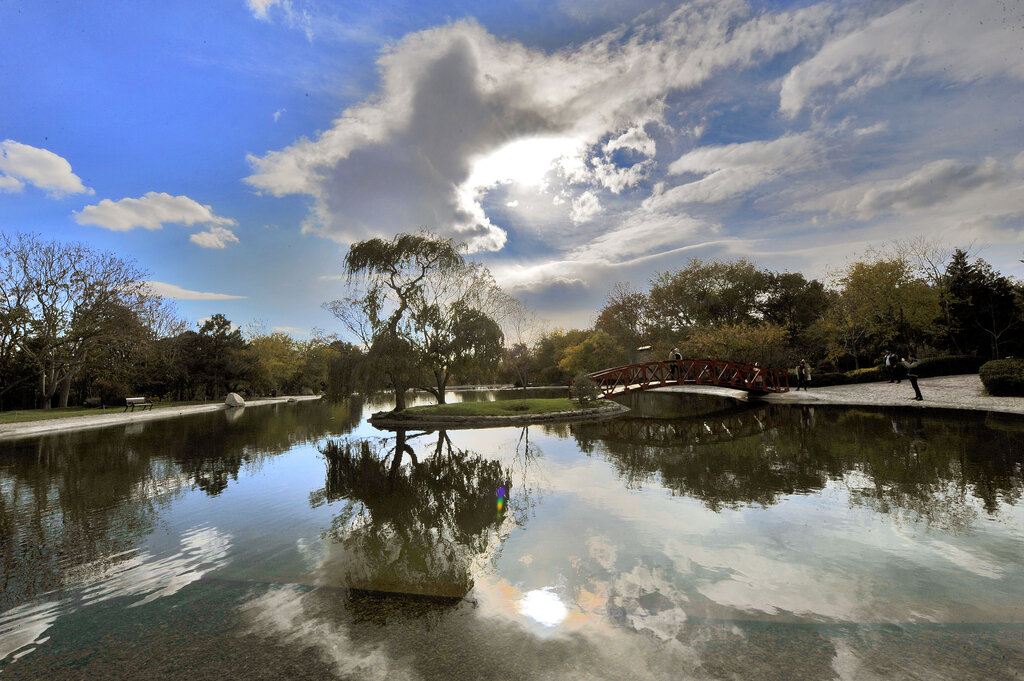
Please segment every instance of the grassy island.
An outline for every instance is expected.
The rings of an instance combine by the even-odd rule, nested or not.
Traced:
[[[582,409],[576,402],[568,398],[553,398],[545,399],[535,398],[492,401],[464,402],[413,407],[405,410],[403,414],[413,416],[514,416],[544,414],[573,411]],[[588,406],[599,406],[599,402]]]

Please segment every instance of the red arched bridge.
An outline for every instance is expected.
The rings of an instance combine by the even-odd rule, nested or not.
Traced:
[[[789,392],[789,380],[787,372],[761,366],[722,360],[684,359],[646,362],[611,368],[589,374],[605,397],[630,393],[664,386],[683,385],[707,385],[738,389],[757,394]]]

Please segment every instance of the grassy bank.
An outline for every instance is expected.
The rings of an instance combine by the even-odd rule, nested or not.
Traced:
[[[57,419],[91,415],[99,415],[124,412],[124,407],[113,406],[105,409],[81,407],[53,408],[46,410],[41,409],[25,410],[14,410],[0,413],[0,424],[22,423],[53,419]],[[203,404],[215,403],[216,402],[190,401],[165,401],[154,403],[153,409],[161,409]],[[135,411],[141,411],[137,407]]]
[[[541,399],[518,399],[493,401],[465,402],[437,405],[420,406],[406,409],[405,414],[417,416],[506,416],[549,413],[571,411],[580,409],[579,405],[568,398],[559,398]]]

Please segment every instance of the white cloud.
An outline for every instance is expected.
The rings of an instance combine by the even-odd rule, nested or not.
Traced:
[[[506,207],[514,208],[519,206],[519,201],[517,200],[512,200],[505,203]]]
[[[272,117],[273,117],[273,121],[276,123],[284,112],[285,112],[285,109],[280,109],[276,111],[275,111]]]
[[[76,222],[82,225],[91,224],[115,231],[127,231],[139,227],[150,230],[161,229],[164,224],[176,223],[188,226],[196,224],[231,225],[237,224],[235,220],[218,216],[213,213],[211,206],[201,204],[185,196],[172,196],[166,193],[149,192],[140,198],[125,198],[115,202],[109,199],[104,199],[97,204],[84,207],[81,211],[74,213]]]
[[[948,159],[934,161],[899,178],[862,183],[803,202],[798,208],[804,210],[827,211],[834,215],[854,217],[861,220],[868,220],[883,214],[913,215],[940,211],[944,219],[962,220],[970,216],[1002,216],[1024,213],[1024,178],[1012,174],[1009,166],[1003,165],[990,157],[979,163],[969,163]]]
[[[593,178],[595,182],[608,189],[614,194],[618,194],[628,188],[637,186],[641,181],[647,179],[653,166],[653,161],[649,160],[642,161],[629,166],[618,166],[604,158],[596,157],[590,160],[593,166]]]
[[[882,121],[869,126],[855,129],[853,134],[856,136],[861,137],[887,131],[889,128],[888,122]]]
[[[678,243],[694,233],[685,231],[688,225],[680,220],[676,225],[679,231],[652,228],[642,235],[626,229],[608,236],[592,246],[575,249],[565,258],[548,260],[535,263],[521,263],[498,265],[491,268],[496,280],[502,287],[515,291],[538,292],[556,286],[590,287],[606,286],[607,282],[621,280],[635,270],[660,262],[671,262],[674,257],[702,250],[718,252],[735,252],[746,256],[752,247],[749,242],[730,238],[693,242],[671,248],[665,248],[665,243]],[[616,251],[616,238],[628,238],[628,244],[622,249],[621,258]],[[661,248],[645,240],[645,236],[658,242]]]
[[[815,160],[820,143],[808,133],[787,135],[774,140],[739,143],[722,146],[701,147],[684,155],[668,167],[671,174],[696,174],[705,176],[700,179],[656,193],[645,202],[645,208],[660,209],[676,204],[696,202],[718,202],[734,197],[771,180],[785,172],[804,170]]]
[[[24,183],[13,176],[0,176],[0,192],[16,192],[21,191],[24,187]]]
[[[153,294],[165,298],[179,300],[226,300],[243,299],[247,297],[245,296],[190,290],[173,284],[156,281],[147,281],[146,284]]]
[[[1020,171],[1024,171],[1024,150],[1014,158],[1012,164],[1014,169]]]
[[[654,156],[656,152],[656,146],[655,142],[646,132],[641,126],[635,126],[630,128],[621,135],[608,141],[604,146],[604,152],[610,153],[620,149],[626,149],[635,151],[647,156]]]
[[[304,336],[308,335],[308,331],[300,327],[290,326],[274,326],[272,330],[278,332],[285,333],[292,336]]]
[[[270,13],[272,8],[276,8],[278,15],[288,27],[301,30],[306,36],[307,40],[312,41],[314,36],[314,30],[313,26],[314,20],[312,14],[306,9],[297,9],[291,0],[247,0],[247,4],[254,17],[267,22],[271,21]]]
[[[86,188],[79,177],[73,173],[69,162],[53,152],[7,139],[0,143],[0,192],[20,192],[27,183],[48,191],[54,196],[60,196],[65,194],[94,193],[92,189]]]
[[[573,199],[570,216],[574,224],[578,224],[590,221],[595,216],[601,211],[601,204],[596,194],[591,191],[587,191]]]
[[[714,233],[717,227],[689,216],[637,210],[621,219],[614,228],[586,244],[571,251],[569,256],[572,260],[616,263],[678,246],[693,239],[700,233]]]
[[[661,120],[667,94],[697,88],[720,70],[757,64],[824,34],[831,10],[823,5],[780,14],[751,16],[751,9],[739,0],[687,3],[659,22],[638,27],[628,36],[619,30],[580,45],[550,54],[496,38],[469,20],[408,35],[380,57],[381,90],[365,101],[342,112],[331,128],[314,139],[300,139],[286,149],[248,158],[254,172],[246,181],[259,190],[278,196],[307,193],[315,202],[304,229],[344,242],[423,227],[467,240],[472,250],[496,250],[504,246],[505,232],[490,221],[480,204],[483,184],[469,183],[479,165],[521,139],[571,140],[575,163],[545,153],[537,167],[542,175],[552,169],[566,174],[583,165],[593,146],[615,135],[597,157],[622,148],[649,155],[655,149],[641,123]],[[605,186],[614,191],[637,184],[647,166],[624,171],[604,168]]]
[[[238,243],[239,239],[232,231],[226,228],[218,226],[213,226],[207,231],[191,234],[190,241],[204,248],[217,249],[223,249],[230,243]]]
[[[247,0],[247,3],[250,10],[256,18],[264,19],[268,19],[268,11],[271,7],[282,4],[282,0]]]
[[[852,97],[906,75],[915,74],[936,75],[947,81],[962,83],[1001,76],[1024,80],[1024,33],[1021,29],[1019,15],[1007,14],[1009,4],[1003,0],[916,0],[872,20],[864,27],[844,34],[825,45],[816,55],[795,67],[784,79],[780,95],[780,109],[791,116],[799,113],[818,90],[837,87],[840,97]]]
[[[623,277],[618,271],[643,265],[698,249],[730,248],[737,243],[734,239],[705,239],[719,231],[719,226],[684,214],[675,214],[637,209],[617,218],[614,227],[581,245],[571,249],[562,257],[531,264],[502,264],[491,268],[499,285],[513,289],[535,291],[554,286],[592,286]]]

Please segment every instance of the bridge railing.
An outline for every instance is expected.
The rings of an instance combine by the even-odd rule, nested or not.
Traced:
[[[789,392],[789,380],[787,371],[725,360],[685,359],[676,361],[669,360],[639,363],[606,369],[590,374],[604,396],[629,393],[669,385],[711,385],[739,389],[754,393],[772,393]]]

